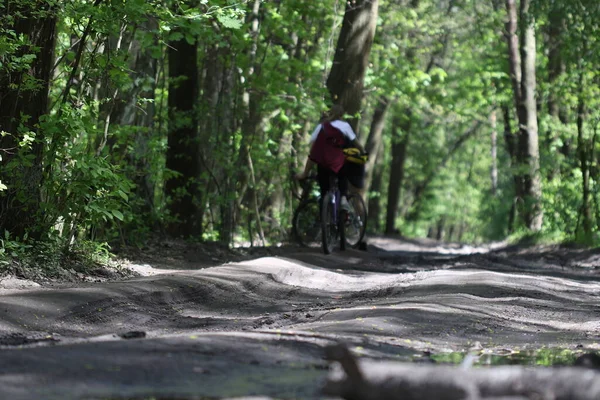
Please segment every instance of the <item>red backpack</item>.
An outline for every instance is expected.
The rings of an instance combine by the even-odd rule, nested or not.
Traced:
[[[315,162],[321,166],[330,169],[337,174],[344,164],[345,156],[343,152],[343,148],[345,144],[345,136],[341,131],[333,126],[330,122],[322,123],[322,128],[312,146],[309,157]]]

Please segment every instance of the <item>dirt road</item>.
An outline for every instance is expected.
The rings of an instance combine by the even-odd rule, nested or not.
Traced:
[[[266,249],[242,261],[212,265],[204,259],[195,263],[193,254],[148,258],[128,264],[144,276],[123,281],[33,288],[25,282],[0,280],[0,337],[0,399],[96,399],[145,398],[182,399],[257,396],[276,398],[320,398],[319,390],[327,374],[327,364],[323,357],[323,346],[338,341],[346,342],[361,357],[403,361],[429,361],[432,355],[472,350],[479,354],[503,354],[551,347],[579,351],[600,349],[600,252],[569,249],[522,250],[498,248],[445,247],[430,243],[371,238],[368,252],[352,251],[325,256],[317,249],[281,248]]]

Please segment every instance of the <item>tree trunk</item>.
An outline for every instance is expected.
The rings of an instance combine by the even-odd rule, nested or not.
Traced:
[[[528,228],[533,231],[540,231],[543,223],[542,194],[542,187],[539,154],[539,143],[537,117],[537,106],[535,97],[536,87],[536,51],[535,22],[529,11],[530,0],[521,0],[520,14],[522,22],[521,49],[522,69],[521,92],[521,100],[519,110],[519,120],[520,124],[519,139],[520,154],[522,155],[520,164],[527,167],[524,180],[525,210],[525,221]]]
[[[516,191],[518,197],[522,200],[524,205],[522,213],[526,227],[533,231],[538,231],[542,228],[543,214],[541,202],[542,191],[539,158],[539,151],[537,117],[537,107],[535,98],[536,84],[536,51],[535,28],[533,17],[529,13],[530,0],[521,0],[519,14],[522,21],[520,32],[520,41],[516,33],[518,24],[515,0],[505,0],[508,14],[507,31],[507,38],[509,46],[509,55],[511,78],[519,123],[518,146],[516,151],[518,164],[517,168],[518,180],[521,184]]]
[[[174,220],[169,223],[167,229],[170,234],[183,237],[188,237],[201,233],[201,228],[197,222],[197,205],[195,198],[198,191],[197,180],[199,173],[197,161],[200,155],[200,145],[196,131],[197,124],[194,109],[198,95],[197,84],[198,84],[197,51],[196,44],[190,44],[185,39],[169,42],[168,56],[169,60],[169,86],[168,90],[169,122],[169,128],[166,167],[176,175],[166,181],[165,189],[168,200],[168,205],[171,216]]]
[[[383,182],[383,173],[384,151],[383,146],[380,146],[377,152],[374,156],[375,160],[370,187],[367,208],[368,206],[368,222],[367,226],[374,232],[381,232],[381,205]]]
[[[579,162],[582,175],[582,199],[581,212],[584,240],[587,241],[592,238],[592,213],[590,197],[590,174],[588,156],[588,148],[587,143],[584,137],[584,124],[586,109],[585,102],[583,96],[584,81],[583,72],[580,72],[579,85],[577,117],[577,149],[579,158]]]
[[[519,51],[518,22],[518,16],[515,0],[506,0],[506,5],[508,17],[506,24],[506,38],[508,43],[510,76],[513,89],[514,106],[518,115],[518,110],[521,99],[521,57]],[[518,169],[520,158],[518,154],[518,144],[517,146],[518,135],[507,129],[511,129],[510,118],[511,112],[505,107],[504,112],[505,130],[504,135],[506,144],[511,158],[513,170],[515,196],[509,217],[509,232],[514,231],[517,212],[516,208],[518,203],[523,197],[524,189],[523,180],[523,176]]]
[[[409,110],[403,118],[400,114],[395,114],[393,119],[392,134],[392,160],[390,168],[390,173],[387,197],[387,204],[385,234],[393,234],[395,230],[395,220],[396,220],[401,189],[403,182],[407,148],[411,132],[411,114]]]
[[[436,229],[436,234],[435,239],[438,241],[443,241],[445,238],[445,227],[446,223],[444,215],[438,219],[435,229]]]
[[[6,29],[13,30],[18,38],[21,34],[31,43],[14,56],[20,57],[31,54],[35,55],[28,67],[23,70],[12,71],[3,66],[0,70],[0,130],[9,134],[0,136],[0,182],[8,187],[5,191],[0,191],[0,232],[8,231],[13,237],[22,237],[27,233],[34,237],[41,237],[47,228],[40,226],[41,217],[38,213],[41,199],[41,190],[45,136],[39,125],[42,116],[47,113],[49,104],[48,99],[49,86],[54,58],[56,19],[53,8],[45,1],[35,1],[24,8],[17,2],[8,2],[5,8],[6,15],[12,16],[8,21],[4,21],[4,16],[0,16],[0,20]],[[24,132],[34,132],[35,138],[30,148],[19,146],[24,136]],[[28,165],[23,164],[21,157],[32,157]],[[31,82],[35,82],[35,87],[31,87]]]
[[[98,143],[96,147],[96,156],[101,156],[104,149],[107,144],[111,147],[115,144],[115,139],[112,135],[109,139],[109,130],[113,121],[114,111],[120,100],[121,88],[113,84],[110,79],[109,70],[105,68],[101,85],[100,93],[101,99],[111,99],[100,105],[99,110],[100,119],[99,124],[102,128],[102,134],[98,139]],[[119,35],[115,37],[110,37],[106,42],[104,49],[104,54],[109,60],[112,56],[117,57],[123,47],[128,46],[125,52],[124,61],[128,60],[133,42],[133,35],[126,35],[127,25],[123,23],[119,31]]]
[[[508,17],[506,24],[506,38],[508,43],[509,59],[509,65],[511,81],[513,88],[513,96],[515,104],[517,108],[521,101],[521,77],[522,73],[521,66],[521,57],[519,51],[518,21],[518,17],[516,5],[516,0],[506,0],[506,5]]]
[[[389,99],[385,97],[382,97],[378,99],[374,112],[368,138],[364,147],[366,152],[370,154],[370,157],[366,165],[366,171],[364,191],[368,193],[370,188],[373,175],[373,171],[379,150],[382,145],[382,133],[384,128],[386,115],[390,105]]]
[[[548,97],[548,112],[553,118],[555,123],[559,121],[566,124],[567,119],[564,107],[561,107],[561,103],[554,89],[557,81],[566,69],[561,53],[562,41],[561,35],[565,25],[564,14],[562,10],[552,9],[549,14],[549,22],[547,28],[547,41],[546,46],[548,49],[548,82],[550,87],[550,91]],[[551,130],[548,134],[547,141],[549,145],[555,138],[555,133]]]
[[[504,127],[504,138],[507,151],[510,157],[509,166],[512,169],[516,164],[516,139],[511,124],[510,110],[507,105],[503,105],[502,107]],[[516,191],[521,187],[519,174],[513,172],[513,182],[515,191],[509,213],[507,224],[507,230],[509,234],[513,233],[514,231],[516,216],[516,207],[517,195]]]
[[[327,87],[330,93],[333,103],[342,104],[348,114],[354,115],[360,112],[363,95],[363,87],[364,77],[368,64],[368,60],[375,33],[379,4],[379,0],[358,0],[346,3],[346,9],[338,41],[331,71],[327,80]],[[358,125],[358,118],[353,118],[349,121],[356,132]]]
[[[498,177],[497,154],[497,115],[495,109],[490,116],[491,128],[492,128],[491,135],[491,166],[490,170],[491,186],[491,191],[493,196],[497,196],[498,184]]]

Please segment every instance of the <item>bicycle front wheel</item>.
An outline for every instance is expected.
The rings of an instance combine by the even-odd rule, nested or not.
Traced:
[[[335,205],[334,203],[335,199],[332,193],[327,193],[324,197],[321,212],[322,247],[324,254],[330,254],[333,249],[337,234],[336,218],[334,213],[335,209]]]
[[[315,198],[310,198],[299,205],[294,214],[292,225],[292,234],[295,240],[302,246],[308,247],[317,246],[321,241],[321,228],[320,219],[319,200]]]
[[[346,243],[347,243],[345,234],[345,230],[346,222],[348,219],[349,213],[345,210],[340,210],[339,215],[338,226],[338,230],[340,246],[340,250],[344,251],[345,249],[346,251]]]
[[[358,194],[352,194],[348,196],[348,201],[351,206],[351,210],[348,214],[345,224],[345,237],[348,245],[355,249],[357,247],[363,239],[366,231],[367,216],[365,203],[362,197]]]

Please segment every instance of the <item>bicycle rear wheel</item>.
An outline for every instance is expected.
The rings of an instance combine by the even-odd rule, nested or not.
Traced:
[[[345,218],[345,236],[347,244],[353,248],[357,247],[363,239],[366,231],[367,215],[365,202],[359,194],[350,194],[348,197],[348,201],[351,206],[351,210],[348,214],[347,218]]]
[[[321,241],[321,228],[320,219],[319,200],[315,198],[310,198],[301,203],[296,210],[293,217],[292,226],[292,234],[294,239],[301,245],[307,247],[317,246]]]
[[[324,196],[321,211],[322,247],[324,254],[330,254],[333,249],[337,234],[337,228],[334,215],[335,207],[334,201],[335,201],[334,197],[332,193],[328,193]]]

